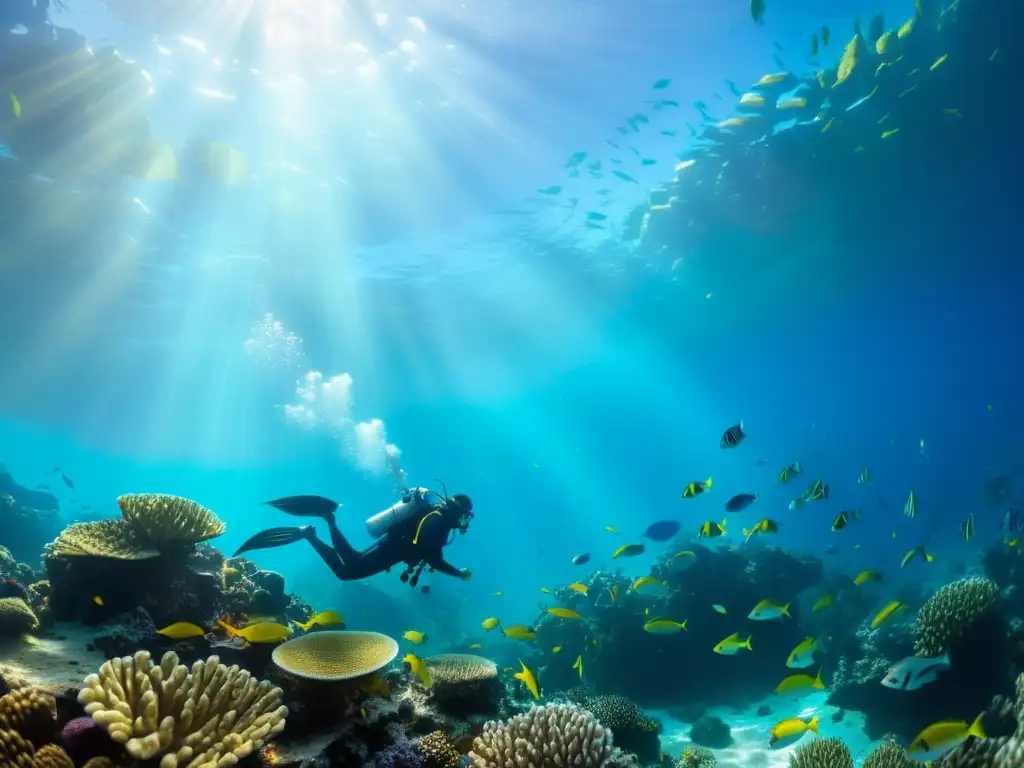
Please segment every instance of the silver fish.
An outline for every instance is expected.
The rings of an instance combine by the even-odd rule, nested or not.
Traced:
[[[886,687],[899,690],[913,691],[938,680],[939,674],[949,669],[950,665],[948,650],[940,656],[933,658],[912,656],[904,659],[890,668],[881,682]]]

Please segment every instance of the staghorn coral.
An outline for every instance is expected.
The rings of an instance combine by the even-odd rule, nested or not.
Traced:
[[[827,738],[817,738],[798,747],[790,757],[790,768],[854,768],[854,762],[850,750],[842,740],[832,737]]]
[[[216,655],[194,663],[191,670],[178,663],[178,656],[172,652],[165,653],[159,666],[153,663],[148,652],[140,651],[133,656],[110,660],[102,665],[98,673],[88,676],[78,697],[87,714],[136,760],[147,760],[162,754],[159,768],[226,768],[260,748],[264,741],[283,731],[288,710],[280,704],[282,690],[265,681],[259,683],[247,671],[222,665]]]
[[[973,623],[986,614],[997,605],[999,598],[999,587],[990,580],[979,577],[968,577],[950,583],[942,587],[929,598],[918,612],[915,624],[915,654],[924,657],[934,657],[940,655],[951,645],[963,637]]]
[[[149,541],[157,545],[176,544],[195,544],[217,537],[224,533],[226,526],[214,513],[191,499],[172,495],[144,493],[118,496],[117,503],[125,521]]]
[[[14,731],[6,730],[0,730],[0,768],[31,768],[34,753],[34,749],[31,743]]]
[[[42,747],[36,752],[32,762],[32,768],[74,768],[74,763],[69,756],[60,746],[49,744]]]
[[[483,657],[471,654],[443,654],[425,658],[424,662],[431,674],[432,679],[435,685],[459,685],[479,682],[493,679],[497,677],[497,667],[495,663]]]
[[[397,656],[398,644],[391,637],[375,632],[336,630],[311,633],[291,640],[276,647],[271,655],[274,663],[284,671],[301,678],[327,681],[345,680],[372,674],[390,663]]]
[[[100,557],[121,560],[143,560],[157,557],[159,552],[143,542],[131,525],[123,520],[109,519],[91,522],[74,523],[62,530],[57,539],[47,545],[45,557]]]
[[[20,635],[38,629],[39,625],[38,619],[25,601],[20,598],[0,598],[0,637]]]
[[[697,745],[691,745],[686,748],[681,755],[676,764],[677,768],[715,768],[717,760],[713,752],[709,749],[705,747]]]
[[[32,742],[36,747],[52,741],[55,734],[57,717],[56,702],[53,696],[33,688],[24,688],[7,694],[0,698],[0,729],[15,731]]]
[[[476,768],[502,768],[513,765],[525,768],[552,768],[571,765],[577,768],[608,768],[624,760],[614,746],[611,732],[600,724],[590,713],[569,705],[537,706],[502,723],[490,721],[485,724],[482,734],[474,740],[473,749],[468,756]]]
[[[461,761],[460,753],[446,734],[442,731],[438,730],[423,736],[419,741],[418,749],[425,759],[427,768],[459,768]]]
[[[889,736],[880,744],[864,759],[861,768],[913,768],[917,765],[917,761],[910,757],[906,751],[892,736]]]

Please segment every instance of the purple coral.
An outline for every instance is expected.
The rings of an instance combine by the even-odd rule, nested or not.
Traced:
[[[112,743],[104,730],[95,724],[92,718],[88,716],[72,718],[66,723],[61,732],[60,742],[65,751],[79,762],[84,762],[89,758],[103,753],[108,750]]]
[[[403,728],[397,724],[390,724],[387,729],[388,737],[392,743],[376,754],[372,763],[373,768],[424,768],[426,761],[425,757],[420,752],[416,743],[408,738]]]

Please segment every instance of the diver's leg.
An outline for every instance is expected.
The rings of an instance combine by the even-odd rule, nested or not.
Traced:
[[[347,539],[337,526],[334,516],[330,515],[325,518],[329,529],[331,541],[334,548],[340,556],[342,560],[346,564],[359,558],[361,553],[354,549]]]
[[[317,537],[315,530],[311,525],[305,528],[306,538],[310,543],[324,562],[332,571],[337,578],[341,580],[350,580],[346,564],[339,555],[337,551]]]

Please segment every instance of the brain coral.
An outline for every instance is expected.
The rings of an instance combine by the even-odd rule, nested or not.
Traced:
[[[161,755],[160,768],[227,768],[260,748],[264,741],[283,731],[288,710],[280,704],[282,691],[266,681],[258,682],[247,671],[222,665],[216,656],[194,663],[191,669],[179,664],[177,655],[172,652],[165,654],[159,666],[153,664],[147,651],[139,651],[133,657],[115,658],[103,664],[98,673],[87,677],[78,698],[87,713],[135,760],[148,760]]]
[[[622,695],[601,695],[588,697],[584,701],[584,705],[597,719],[601,724],[609,728],[616,734],[627,731],[649,733],[658,733],[662,727],[658,720],[647,717],[643,711],[632,701]]]
[[[919,610],[915,624],[915,655],[932,658],[941,654],[967,632],[972,624],[996,606],[1000,596],[998,586],[988,579],[977,577],[967,577],[941,587]]]
[[[7,637],[20,635],[38,629],[39,624],[38,620],[26,602],[19,598],[0,598],[0,637]]]
[[[150,541],[159,544],[189,543],[194,544],[219,536],[224,533],[226,526],[214,513],[196,502],[187,498],[172,495],[143,493],[123,495],[116,499],[123,518]]]
[[[291,640],[276,647],[271,655],[274,663],[283,670],[298,677],[320,680],[342,680],[365,676],[379,670],[391,662],[398,654],[398,644],[391,637],[374,632],[338,630],[311,633]]]
[[[56,701],[52,696],[36,689],[26,688],[10,692],[0,698],[0,729],[15,731],[32,741],[34,745],[39,746],[53,740],[56,728]]]
[[[854,768],[854,760],[848,747],[838,738],[831,737],[827,738],[817,738],[798,747],[790,757],[790,768]]]
[[[46,556],[55,557],[59,556],[80,557],[89,556],[123,560],[142,560],[158,556],[159,552],[141,541],[135,530],[125,520],[110,519],[91,522],[75,523],[65,528],[58,536],[56,540],[46,546]]]
[[[442,654],[423,659],[436,685],[455,685],[480,682],[497,678],[497,667],[495,663],[483,657],[471,654]]]
[[[578,768],[607,768],[627,762],[613,745],[611,732],[605,728],[587,712],[568,705],[547,705],[533,708],[502,723],[491,721],[485,724],[482,734],[474,740],[473,750],[467,755],[477,768],[504,768],[508,766],[523,766],[527,768],[552,768],[567,766]]]

